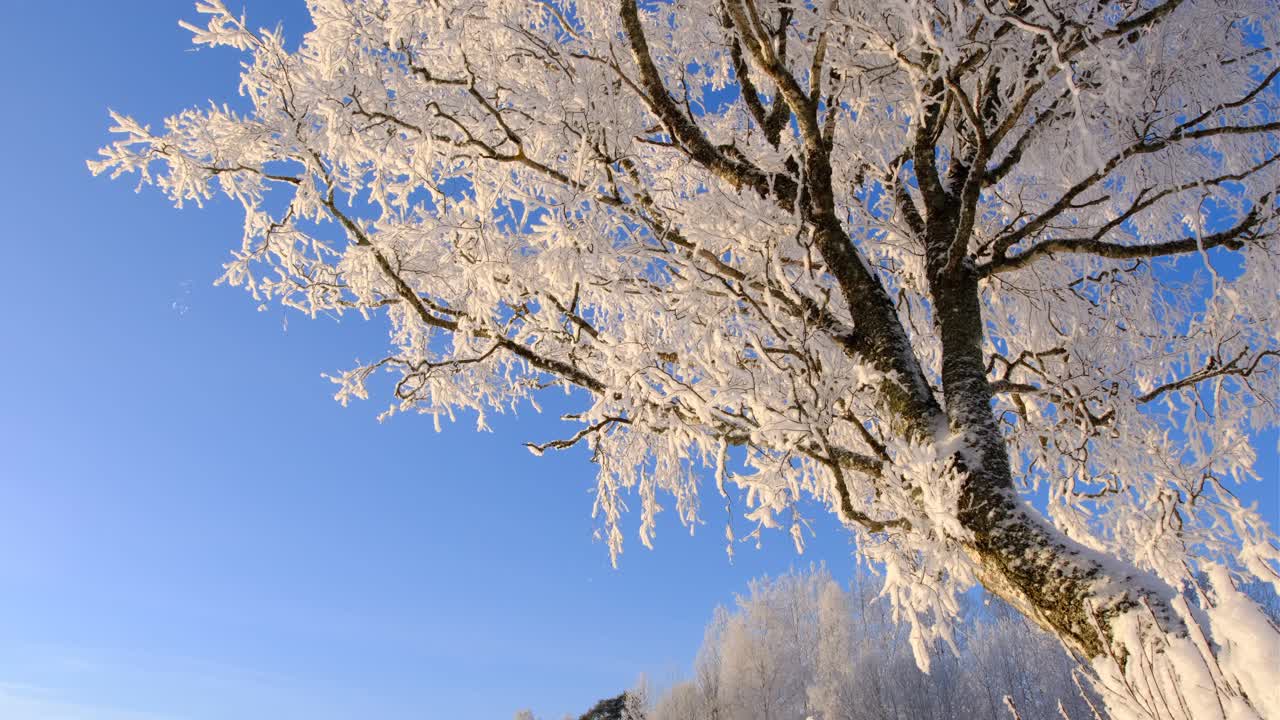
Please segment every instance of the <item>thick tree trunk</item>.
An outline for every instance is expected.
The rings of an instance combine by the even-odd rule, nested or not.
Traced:
[[[1174,629],[1178,624],[1169,608],[1171,590],[1146,574],[1105,559],[1066,537],[1039,517],[1018,498],[1004,478],[987,471],[969,471],[961,494],[959,520],[972,535],[963,545],[977,566],[982,584],[1086,658],[1096,658],[1111,652],[1111,620],[1145,602],[1165,629]]]
[[[946,189],[937,175],[930,125],[940,118],[924,119],[911,152],[927,212],[924,219],[911,207],[908,221],[925,245],[927,274],[942,345],[943,406],[934,396],[895,307],[879,278],[864,260],[840,222],[831,185],[830,144],[821,133],[816,104],[782,81],[780,93],[796,115],[805,145],[803,190],[795,199],[814,230],[818,250],[840,288],[856,326],[850,346],[893,380],[883,384],[879,398],[893,433],[920,441],[933,441],[948,430],[965,438],[957,464],[966,475],[959,500],[959,520],[970,536],[959,539],[977,566],[982,584],[1089,659],[1110,651],[1110,620],[1145,601],[1163,623],[1174,621],[1168,608],[1169,590],[1159,583],[1072,542],[1021,501],[1014,487],[1007,448],[991,411],[992,391],[986,378],[978,272],[967,254],[978,185],[968,182],[968,166],[983,167],[986,155],[978,151],[972,162],[954,161]],[[632,20],[631,35],[641,37],[633,3],[623,3],[624,19]]]
[[[950,257],[956,248],[964,249],[968,242],[955,240],[956,208],[940,208],[929,228],[927,269],[942,346],[942,379],[945,411],[951,432],[963,436],[958,465],[965,475],[959,500],[958,520],[972,535],[961,542],[977,566],[982,584],[1085,657],[1096,658],[1110,651],[1111,620],[1145,602],[1166,630],[1179,623],[1169,608],[1172,592],[1164,583],[1117,560],[1105,558],[1065,536],[1020,498],[1014,486],[1008,450],[992,412],[993,394],[986,375],[983,353],[983,327],[977,270],[967,256],[957,262]]]

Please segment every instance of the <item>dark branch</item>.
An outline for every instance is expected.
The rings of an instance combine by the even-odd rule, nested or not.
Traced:
[[[1066,238],[1043,241],[1017,255],[995,259],[980,269],[984,275],[1006,272],[1024,267],[1043,256],[1064,253],[1090,254],[1109,259],[1130,259],[1159,257],[1224,247],[1231,250],[1240,250],[1249,242],[1267,236],[1255,231],[1261,223],[1259,210],[1256,206],[1238,224],[1229,229],[1208,235],[1143,245],[1127,245],[1090,238]]]

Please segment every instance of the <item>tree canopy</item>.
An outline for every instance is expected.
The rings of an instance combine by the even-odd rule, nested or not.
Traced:
[[[648,544],[664,502],[690,525],[701,518],[700,485],[712,485],[759,530],[784,525],[802,546],[808,499],[830,508],[857,537],[858,552],[885,568],[885,594],[911,626],[917,662],[927,668],[929,643],[950,640],[960,592],[979,582],[1090,661],[1114,717],[1249,717],[1280,714],[1280,694],[1266,669],[1280,653],[1280,635],[1234,587],[1251,576],[1280,583],[1280,542],[1262,517],[1232,493],[1232,484],[1257,480],[1255,431],[1276,426],[1280,360],[1277,229],[1280,14],[1270,0],[677,0],[673,2],[532,0],[310,0],[314,28],[293,48],[280,29],[254,31],[217,0],[201,0],[195,42],[241,50],[247,112],[215,104],[171,116],[158,131],[120,114],[94,172],[135,173],[182,205],[224,195],[244,206],[244,233],[222,280],[313,316],[354,312],[386,317],[392,330],[377,359],[334,375],[340,401],[367,397],[375,375],[390,374],[392,412],[484,418],[565,391],[578,404],[572,436],[529,444],[534,453],[586,444],[598,469],[596,507],[611,554],[621,553],[624,493],[639,495],[641,542]]]

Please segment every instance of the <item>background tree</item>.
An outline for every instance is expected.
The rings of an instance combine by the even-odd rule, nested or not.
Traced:
[[[586,712],[580,716],[577,720],[645,720],[645,712],[649,703],[648,695],[647,682],[642,676],[636,686],[613,697],[601,699]]]
[[[922,667],[934,642],[951,643],[958,593],[978,581],[1093,664],[1117,716],[1280,716],[1280,692],[1263,668],[1280,653],[1280,635],[1234,587],[1252,575],[1276,583],[1280,550],[1272,530],[1228,485],[1256,478],[1251,431],[1276,425],[1280,348],[1276,299],[1277,11],[1270,0],[900,0],[616,2],[312,0],[313,30],[291,51],[279,30],[253,32],[218,0],[199,2],[206,26],[187,25],[201,44],[233,46],[247,54],[240,87],[253,110],[189,109],[154,131],[122,115],[95,172],[135,172],[182,204],[223,193],[245,207],[244,235],[223,280],[307,313],[384,313],[391,323],[390,347],[380,359],[336,375],[339,399],[364,398],[375,373],[390,373],[393,412],[415,410],[437,418],[504,411],[563,387],[580,403],[573,435],[529,447],[536,452],[587,443],[599,468],[596,506],[611,553],[621,552],[621,492],[639,493],[641,542],[650,543],[662,490],[686,523],[697,519],[699,478],[741,488],[756,530],[786,524],[800,546],[807,497],[829,506],[857,536],[860,552],[886,567],[885,588]],[[1190,610],[1175,588],[1194,586],[1202,612]]]
[[[578,719],[580,720],[623,720],[623,714],[627,705],[628,696],[625,692],[613,697],[602,699]]]
[[[957,628],[957,652],[938,655],[927,676],[915,666],[907,628],[893,620],[887,599],[879,597],[863,570],[848,590],[835,582],[824,568],[756,580],[731,609],[718,608],[699,653],[721,658],[715,689],[703,687],[707,672],[675,685],[657,698],[648,720],[704,720],[710,716],[747,720],[812,717],[818,720],[913,720],[950,718],[1009,719],[1003,699],[1010,696],[1024,719],[1093,718],[1102,711],[1095,696],[1086,694],[1076,678],[1077,664],[1056,639],[1036,628],[1000,600],[969,609],[965,622]],[[818,634],[817,645],[786,644],[761,648],[743,645],[732,635],[732,628],[763,627],[771,623],[783,627],[779,636]],[[769,663],[775,679],[769,701],[764,703],[751,680],[761,663]],[[804,607],[801,614],[779,613],[780,607]],[[799,687],[801,695],[786,692],[787,687]]]

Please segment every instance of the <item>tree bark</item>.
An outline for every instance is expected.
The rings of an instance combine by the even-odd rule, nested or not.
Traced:
[[[1172,590],[1158,579],[1113,559],[1107,559],[1062,534],[1020,497],[1014,485],[1008,449],[992,412],[993,392],[987,379],[983,353],[984,336],[978,270],[969,257],[955,263],[950,255],[968,242],[955,236],[959,201],[948,198],[931,212],[926,242],[928,279],[942,345],[942,379],[945,413],[952,433],[963,436],[957,465],[964,474],[957,519],[972,536],[961,542],[977,567],[981,584],[1085,657],[1093,659],[1110,651],[1110,620],[1145,603],[1166,630],[1180,625],[1169,607]]]

